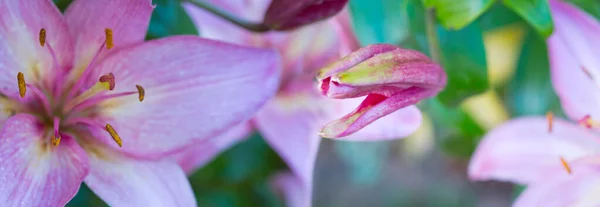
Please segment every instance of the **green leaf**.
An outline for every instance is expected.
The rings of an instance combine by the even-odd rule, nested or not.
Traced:
[[[553,89],[550,78],[549,63],[545,41],[538,36],[534,35],[530,32],[525,41],[514,78],[506,87],[506,95],[505,99],[510,110],[515,116],[530,115],[540,115],[544,114],[548,111],[552,111],[556,113],[560,112],[561,107],[558,98]]]
[[[548,0],[504,0],[505,5],[506,5],[518,14],[537,30],[544,38],[548,38],[552,34],[553,28],[553,24],[548,3]]]
[[[461,103],[465,99],[471,96],[485,91],[488,87],[488,81],[486,57],[481,29],[478,21],[458,31],[449,31],[439,27],[437,33],[439,40],[441,63],[447,73],[448,81],[446,88],[438,96],[441,102],[451,106],[455,106]]]
[[[172,35],[176,35],[189,34],[198,35],[198,32],[194,24],[181,5],[179,1],[165,0],[153,0],[153,2],[156,6],[152,14],[151,20],[146,39],[154,39],[168,36]]]
[[[585,11],[593,16],[597,19],[600,19],[600,1],[594,0],[571,0],[567,1],[577,6],[581,9]]]
[[[441,131],[437,133],[443,136],[438,137],[441,141],[442,149],[451,155],[463,158],[469,158],[474,151],[481,137],[485,134],[485,130],[468,114],[460,108],[451,108],[444,105],[437,99],[431,99],[426,101],[422,108],[429,113],[436,122],[442,126]]]
[[[352,0],[349,5],[351,11],[354,29],[358,38],[363,45],[378,43],[398,44],[408,35],[407,28],[407,15],[403,12],[398,12],[405,0],[380,0],[376,1],[368,0]]]
[[[484,13],[494,2],[494,0],[422,0],[424,4],[427,8],[431,8],[435,9],[437,17],[440,22],[445,28],[450,29],[460,29],[466,26],[477,19],[480,15]]]

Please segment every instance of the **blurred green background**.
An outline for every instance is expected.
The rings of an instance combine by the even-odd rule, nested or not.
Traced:
[[[363,45],[384,42],[419,50],[437,57],[447,71],[449,79],[447,88],[438,97],[419,104],[426,117],[422,127],[415,135],[402,140],[372,143],[323,141],[319,153],[315,173],[314,206],[508,206],[521,188],[508,183],[490,182],[476,183],[468,181],[465,171],[469,158],[481,137],[488,130],[514,116],[543,115],[549,110],[562,117],[560,106],[551,85],[545,40],[552,32],[553,28],[547,0],[349,0],[355,32]],[[284,206],[280,193],[273,190],[268,178],[287,166],[258,134],[253,134],[250,138],[224,152],[206,166],[193,174],[190,178],[199,206]],[[178,34],[199,34],[189,18],[176,0],[153,0],[156,5],[147,37],[151,39]],[[83,184],[81,190],[67,206],[106,206]],[[571,0],[575,4],[596,17],[600,17],[600,0]],[[63,10],[71,0],[55,0],[56,4]]]

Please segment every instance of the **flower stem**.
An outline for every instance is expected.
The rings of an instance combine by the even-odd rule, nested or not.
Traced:
[[[437,35],[435,17],[435,11],[432,9],[426,11],[425,17],[426,31],[429,49],[429,53],[430,53],[432,59],[436,62],[440,63],[440,51],[439,40]]]
[[[209,3],[205,0],[181,0],[186,1],[215,15],[236,25],[250,31],[257,32],[266,32],[272,30],[264,24],[260,23],[254,23],[240,18],[236,16],[231,13],[217,7]]]

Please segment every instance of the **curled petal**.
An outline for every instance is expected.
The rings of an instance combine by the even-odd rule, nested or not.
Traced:
[[[321,131],[321,136],[329,138],[347,136],[363,128],[378,119],[402,108],[415,104],[423,99],[436,95],[446,85],[446,75],[442,68],[423,54],[417,51],[402,49],[392,45],[380,44],[365,47],[354,52],[322,69],[317,77],[321,91],[326,96],[337,99],[345,99],[366,96],[365,100],[351,113],[341,118],[328,123]]]

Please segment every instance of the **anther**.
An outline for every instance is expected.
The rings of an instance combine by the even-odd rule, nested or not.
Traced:
[[[572,171],[567,161],[562,157],[560,157],[560,160],[563,166],[569,175],[570,173],[571,175]]]
[[[46,30],[43,28],[42,28],[39,33],[39,41],[41,46],[43,47],[45,46],[46,38]]]
[[[21,98],[25,98],[24,97],[26,93],[26,85],[24,77],[24,74],[21,72],[20,71],[17,75],[18,85],[19,90],[19,94]]]
[[[53,119],[53,129],[54,131],[52,136],[51,134],[51,141],[54,146],[58,146],[59,142],[60,144],[61,137],[59,133],[60,119],[61,118],[55,117]]]
[[[106,45],[107,49],[111,49],[114,46],[113,41],[113,34],[111,29],[110,28],[106,28],[105,31]]]
[[[136,85],[136,87],[138,91],[138,97],[140,102],[142,102],[144,99],[145,95],[145,91],[143,87],[139,85]]]
[[[553,126],[553,113],[551,112],[547,112],[546,116],[548,123],[548,131],[549,133],[552,132]]]
[[[115,86],[115,77],[113,73],[109,73],[109,74],[101,76],[99,79],[99,82],[103,83],[107,83],[108,85],[108,90],[114,90]]]
[[[51,141],[53,145],[54,146],[58,146],[61,140],[61,136],[57,134],[55,135],[53,135],[55,134],[51,135]]]
[[[105,129],[110,135],[115,142],[120,146],[118,147],[122,147],[122,141],[120,137],[116,132],[113,127],[109,124],[106,124]]]

